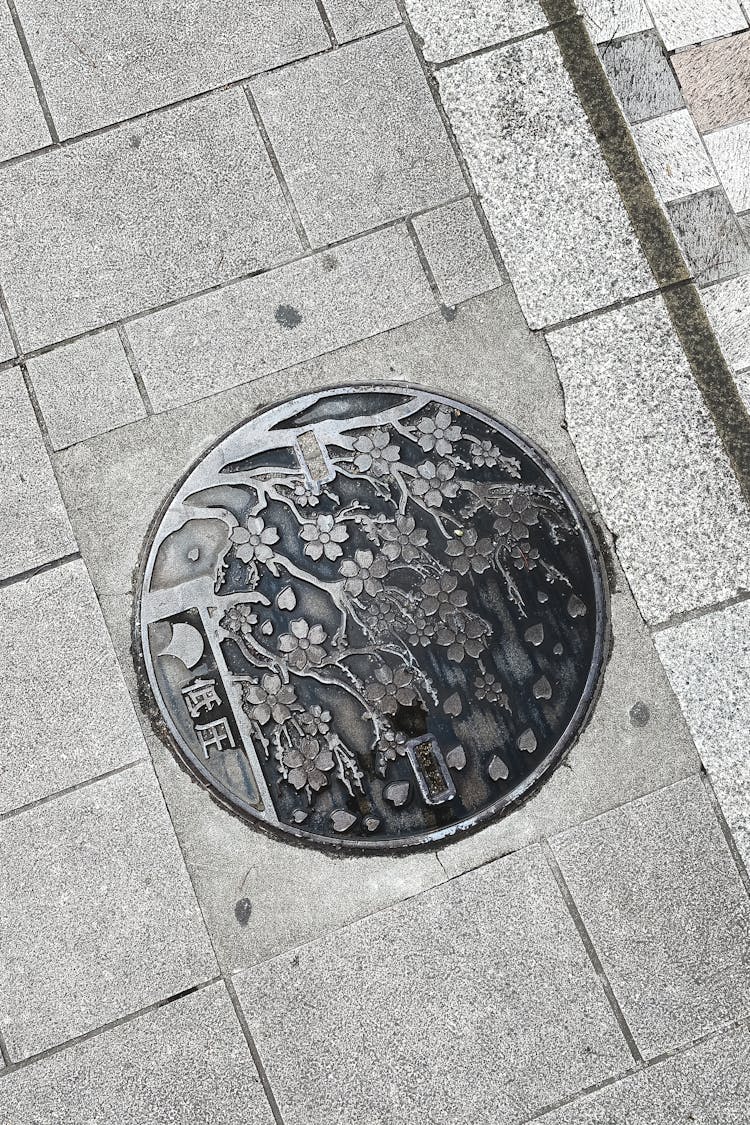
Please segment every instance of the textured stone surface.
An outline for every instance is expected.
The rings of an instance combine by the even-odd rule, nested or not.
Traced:
[[[567,882],[627,1022],[643,1055],[653,1057],[750,1012],[750,905],[700,776],[681,782],[593,820],[550,841]]]
[[[718,181],[700,137],[687,110],[681,110],[656,119],[635,125],[633,131],[642,158],[654,183],[657,192],[665,202],[691,195],[718,185]]]
[[[474,206],[469,198],[420,216],[414,220],[414,227],[444,302],[449,305],[455,305],[501,284],[499,272]]]
[[[15,356],[16,350],[9,332],[4,316],[0,315],[0,362],[9,359]]]
[[[404,227],[390,228],[248,280],[132,322],[126,329],[154,408],[159,411],[253,379],[431,312],[436,306],[417,255]]]
[[[653,287],[654,282],[561,59],[553,37],[545,34],[439,71],[440,88],[451,121],[461,143],[508,272],[530,325],[536,328],[577,315]]]
[[[51,140],[34,87],[7,4],[0,6],[0,73],[3,77],[3,95],[0,104],[0,160],[4,160],[50,143]]]
[[[750,116],[750,32],[745,32],[719,42],[706,44],[679,52],[673,56],[673,64],[685,97],[699,129],[706,131],[735,123]]]
[[[414,29],[422,41],[425,57],[432,62],[445,61],[475,50],[504,42],[547,26],[547,20],[538,0],[506,0],[501,4],[478,4],[472,0],[406,0],[406,6]]]
[[[590,34],[594,42],[603,43],[619,37],[639,32],[652,27],[652,20],[644,0],[577,0],[578,6],[583,15]]]
[[[744,1125],[750,1100],[750,1030],[743,1026],[718,1035],[687,1051],[540,1118],[537,1125],[631,1125],[674,1125],[694,1122],[703,1125]]]
[[[145,416],[145,409],[117,331],[111,330],[85,338],[27,361],[27,365],[38,403],[42,413],[52,448],[58,449]]]
[[[494,864],[351,927],[236,977],[237,992],[287,1125],[380,1122],[423,1125],[426,1105],[434,1119],[462,1125],[483,1121],[519,1122],[546,1104],[617,1072],[628,1063],[629,1053],[542,853],[534,849]],[[286,1022],[291,1011],[295,1019],[295,1050],[290,1052]],[[382,1065],[363,1069],[362,1058],[378,1059]],[[482,934],[482,939],[467,941],[466,934]]]
[[[338,42],[343,43],[400,23],[400,16],[395,0],[325,0],[325,8]]]
[[[669,51],[706,40],[722,37],[748,27],[738,0],[650,0],[650,8],[656,28],[660,33]]]
[[[740,277],[724,281],[702,291],[701,296],[715,332],[726,358],[737,372],[750,366],[750,275],[745,275]]]
[[[196,1125],[220,1120],[223,1125],[272,1125],[273,1117],[235,1013],[223,985],[217,984],[144,1015],[0,1079],[0,1096],[7,1121],[20,1125],[68,1125],[73,1122],[89,1125],[117,1125],[126,1121],[143,1125]]]
[[[405,28],[396,29],[253,81],[252,90],[301,219],[313,245],[318,246],[455,197],[465,191],[465,183]]]
[[[684,102],[667,57],[657,35],[652,32],[646,32],[632,37],[608,42],[600,50],[601,59],[607,75],[629,121],[636,122],[662,115],[681,108]]]
[[[329,47],[329,42],[314,0],[255,0],[251,5],[238,0],[225,0],[218,5],[205,0],[160,0],[146,9],[138,4],[113,4],[103,0],[90,0],[86,3],[59,3],[54,0],[15,0],[55,123],[63,138],[117,121]]]
[[[732,596],[739,587],[750,585],[750,564],[745,547],[750,535],[750,520],[737,483],[672,327],[662,298],[651,298],[548,335],[564,388],[569,428],[607,524],[617,536],[617,551],[642,613],[652,622]]]
[[[688,722],[702,759],[709,773],[724,813],[746,864],[750,869],[750,757],[747,746],[750,723],[750,602],[744,602],[655,634],[655,641]]]
[[[4,721],[4,751],[0,760],[0,813],[38,799],[145,755],[145,745],[88,577],[82,562],[76,561],[0,590],[0,617],[7,670],[0,691]]]
[[[57,340],[291,256],[299,249],[299,242],[242,90],[232,90],[181,106],[0,171],[0,252],[3,262],[0,275],[19,336],[27,348]]]
[[[750,165],[750,120],[709,134],[705,139],[706,146],[732,206],[738,212],[750,210],[750,177],[747,170]]]
[[[0,823],[0,848],[5,859],[0,870],[0,995],[0,1027],[12,1058],[17,1061],[210,978],[216,972],[214,958],[151,765],[142,764],[34,808]]]
[[[742,272],[750,267],[750,248],[743,237],[741,228],[722,190],[712,190],[668,204],[667,209],[671,221],[685,255],[698,284],[702,284]]]
[[[20,371],[14,368],[0,373],[0,415],[3,421],[0,438],[0,579],[43,564],[76,550],[76,546],[29,398]]]

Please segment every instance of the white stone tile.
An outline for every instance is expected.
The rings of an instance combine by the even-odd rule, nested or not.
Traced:
[[[653,23],[644,0],[577,0],[578,6],[583,15],[591,38],[597,43],[608,42],[612,39],[646,30],[652,27]]]
[[[575,316],[654,287],[654,280],[571,82],[552,35],[541,35],[441,70],[438,75],[444,103],[465,154],[492,229],[530,327],[539,327]]]
[[[503,42],[545,27],[548,21],[538,0],[504,0],[500,2],[478,3],[474,0],[406,0],[406,7],[414,29],[422,41],[425,57],[432,62],[445,61],[475,50]]]
[[[750,514],[674,331],[662,298],[657,296],[550,333],[548,339],[564,387],[568,426],[604,519],[617,538],[617,551],[644,618],[652,622],[731,597],[741,588],[750,586]]]
[[[2,78],[2,96],[0,100],[0,159],[4,160],[51,143],[51,139],[7,4],[3,3],[0,7],[0,74]]]
[[[4,719],[4,748],[0,760],[0,814],[29,803],[146,755],[146,748],[87,573],[82,561],[75,561],[0,590],[0,622],[7,671],[0,682],[0,702]]]
[[[76,545],[42,438],[20,371],[16,367],[0,373],[0,507],[0,579],[41,565],[74,551]]]
[[[750,210],[750,120],[714,132],[706,136],[705,143],[732,206],[738,212]]]
[[[655,643],[681,705],[701,757],[709,773],[726,819],[749,868],[750,864],[750,755],[748,748],[750,725],[750,602],[746,601],[656,633]]]
[[[325,0],[325,9],[338,42],[343,43],[401,23],[401,18],[395,0]]]
[[[737,372],[750,366],[750,273],[736,278],[727,280],[700,291],[702,300],[722,349],[728,362]]]
[[[7,1125],[164,1125],[273,1125],[273,1116],[225,986],[219,982],[0,1078],[1,1120]]]
[[[82,339],[29,360],[27,365],[38,403],[43,415],[52,448],[57,450],[145,416],[145,409],[120,339],[115,329]]]
[[[414,227],[444,302],[448,305],[455,305],[501,284],[500,274],[473,204],[469,198],[430,212],[415,219]]]
[[[680,110],[670,114],[634,125],[632,129],[642,158],[650,174],[658,194],[666,202],[694,194],[718,185],[718,179],[712,167],[702,141],[687,110]]]
[[[14,1061],[42,1051],[211,978],[216,972],[216,963],[151,763],[143,763],[12,816],[0,824],[0,1028]]]
[[[654,22],[669,50],[728,35],[748,26],[738,0],[650,0],[650,7]]]
[[[215,292],[129,323],[127,331],[154,409],[160,411],[254,379],[424,315],[436,307],[415,250],[404,227],[387,229]]]

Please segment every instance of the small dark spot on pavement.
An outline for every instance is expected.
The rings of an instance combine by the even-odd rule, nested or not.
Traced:
[[[332,254],[324,254],[322,257],[322,264],[325,271],[329,272],[335,269],[338,265],[338,259]]]
[[[301,323],[302,317],[298,310],[290,305],[282,304],[277,307],[275,314],[276,322],[283,326],[290,329],[295,327]]]
[[[637,727],[645,727],[648,723],[650,719],[650,711],[647,705],[643,701],[639,701],[634,704],[629,713],[631,724]]]
[[[142,143],[142,139],[140,135],[135,134],[130,136],[130,144],[132,148],[138,149]]]
[[[252,910],[251,902],[246,898],[242,898],[237,901],[234,910],[235,916],[240,926],[245,927],[248,925]]]

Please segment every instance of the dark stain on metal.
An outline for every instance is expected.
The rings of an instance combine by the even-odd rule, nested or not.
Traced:
[[[223,438],[182,480],[154,521],[145,550],[134,629],[158,712],[156,730],[167,728],[175,754],[223,805],[255,824],[319,846],[384,851],[446,841],[515,805],[560,761],[586,721],[598,691],[608,640],[607,591],[601,554],[585,515],[546,457],[526,439],[479,409],[428,391],[402,384],[328,389],[267,409]],[[238,901],[236,919],[246,925],[250,903]]]

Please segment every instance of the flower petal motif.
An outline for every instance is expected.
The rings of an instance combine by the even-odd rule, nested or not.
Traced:
[[[302,639],[308,637],[309,625],[303,618],[298,618],[293,621],[290,626],[292,634],[298,639]]]
[[[320,624],[315,624],[309,630],[307,634],[312,645],[320,645],[326,640],[326,632]]]

